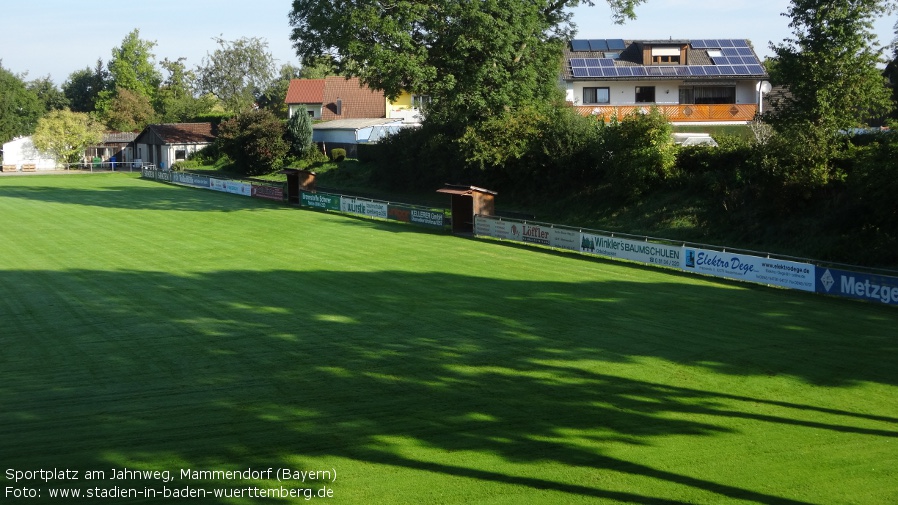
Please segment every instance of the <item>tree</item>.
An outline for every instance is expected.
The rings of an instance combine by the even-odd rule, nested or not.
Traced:
[[[97,59],[94,71],[89,68],[73,72],[63,84],[62,89],[71,106],[72,110],[76,112],[94,112],[101,92],[110,88],[110,77],[101,59]]]
[[[295,49],[304,65],[330,55],[339,74],[357,76],[371,88],[381,90],[390,98],[397,98],[403,91],[432,96],[427,119],[458,129],[513,107],[550,99],[558,93],[557,83],[562,47],[573,32],[569,8],[584,3],[592,5],[592,0],[491,0],[482,2],[383,0],[345,2],[334,0],[295,0],[289,17]],[[633,9],[645,0],[608,0],[618,21],[633,17]]]
[[[285,101],[286,94],[291,80],[300,78],[301,70],[293,65],[287,64],[281,67],[278,77],[261,93],[257,100],[257,106],[270,110],[279,117],[286,119],[288,116],[288,107]]]
[[[128,89],[117,88],[115,93],[104,108],[102,117],[108,129],[119,131],[136,131],[141,130],[155,119],[155,111],[148,97]]]
[[[290,153],[301,159],[309,155],[314,148],[312,137],[312,124],[311,119],[305,111],[301,110],[295,113],[288,121],[286,127],[287,138],[290,144]]]
[[[252,107],[260,94],[271,86],[276,74],[275,60],[268,50],[268,43],[264,39],[243,37],[235,41],[227,41],[221,38],[215,38],[220,47],[204,59],[204,64],[198,70],[202,91],[211,93],[220,99],[227,111],[237,113],[245,111]]]
[[[144,96],[152,100],[162,80],[160,72],[155,68],[155,56],[152,51],[157,42],[139,39],[139,30],[135,29],[125,37],[120,46],[112,50],[112,58],[107,66],[112,80],[112,89],[125,89]]]
[[[36,79],[27,84],[27,88],[35,94],[43,105],[45,112],[64,109],[69,106],[69,100],[59,88],[58,89],[49,76]]]
[[[23,78],[14,74],[2,67],[2,61],[0,61],[0,145],[18,136],[28,135],[33,132],[39,118],[44,112],[43,105],[36,94],[27,88]]]
[[[771,66],[773,82],[786,87],[788,91],[775,100],[770,114],[772,122],[781,129],[811,127],[832,131],[859,126],[887,111],[889,106],[889,97],[881,72],[877,67],[883,51],[871,46],[870,41],[875,39],[872,29],[873,19],[893,9],[893,0],[792,0],[791,6],[784,15],[790,17],[794,37],[772,47],[775,54],[775,65]]]
[[[165,60],[160,64],[169,74],[158,90],[154,107],[159,116],[159,120],[163,122],[184,122],[193,120],[198,117],[211,111],[217,105],[214,97],[210,95],[197,96],[198,90],[197,79],[194,72],[186,69],[183,57],[175,61]]]
[[[83,158],[86,147],[100,143],[103,136],[102,126],[91,120],[88,114],[64,109],[51,112],[39,120],[33,136],[34,145],[39,150],[49,154],[61,165],[77,163]]]
[[[262,109],[247,111],[230,120],[224,122],[219,126],[218,139],[221,150],[233,160],[235,172],[245,175],[262,175],[270,173],[279,168],[289,148],[284,138],[284,126],[282,121],[277,118],[269,111]]]

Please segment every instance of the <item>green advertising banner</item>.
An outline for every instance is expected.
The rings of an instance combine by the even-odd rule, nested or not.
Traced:
[[[310,193],[302,191],[301,196],[300,203],[302,207],[309,207],[328,210],[339,211],[341,210],[341,196],[323,193]]]

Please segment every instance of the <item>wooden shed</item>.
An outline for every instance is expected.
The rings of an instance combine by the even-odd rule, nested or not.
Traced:
[[[286,175],[287,179],[287,200],[291,203],[300,203],[300,191],[315,191],[317,173],[301,169],[288,168],[278,172]]]
[[[437,190],[437,192],[451,195],[452,233],[472,233],[474,229],[474,215],[491,216],[495,214],[495,198],[497,192],[473,186],[457,185],[446,184],[444,188]]]

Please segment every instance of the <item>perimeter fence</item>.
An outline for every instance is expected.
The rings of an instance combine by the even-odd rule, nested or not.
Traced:
[[[898,271],[866,268],[856,266],[733,248],[582,228],[511,218],[477,215],[474,219],[474,235],[557,249],[671,269],[701,275],[898,306]],[[451,224],[451,213],[447,210],[331,193],[301,191],[298,199],[300,207],[403,222],[448,231]],[[159,169],[146,165],[142,170],[142,177],[162,182],[284,202],[289,198],[284,183],[248,182]]]

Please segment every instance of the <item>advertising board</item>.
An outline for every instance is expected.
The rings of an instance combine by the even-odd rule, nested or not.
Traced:
[[[340,197],[340,210],[343,212],[367,216],[386,219],[388,218],[388,206],[386,202],[375,202],[370,200],[347,197]]]
[[[228,180],[225,184],[226,186],[226,192],[243,196],[251,196],[252,190],[250,184],[246,183]]]
[[[647,264],[676,268],[682,267],[683,246],[673,246],[645,241],[639,241],[608,236],[587,233],[583,232],[581,238],[580,251],[585,253],[629,260]]]
[[[392,220],[439,228],[446,226],[445,214],[440,211],[433,211],[425,209],[419,209],[414,207],[394,204],[388,204],[388,218]]]
[[[251,189],[251,196],[257,198],[262,198],[271,200],[282,201],[285,199],[284,189],[282,187],[262,185],[253,185]]]
[[[309,207],[337,211],[341,210],[340,203],[341,198],[339,195],[335,195],[324,193],[312,193],[301,191],[300,205],[304,207]]]
[[[683,265],[684,270],[713,276],[758,283],[805,291],[815,291],[815,266],[810,264],[725,252],[695,248],[685,248],[685,259]]]
[[[210,188],[210,178],[207,176],[203,176],[177,172],[173,172],[170,180],[175,183],[204,188]]]
[[[860,273],[830,268],[817,268],[818,273],[816,285],[816,291],[820,293],[893,305],[898,305],[898,278],[893,277]]]

